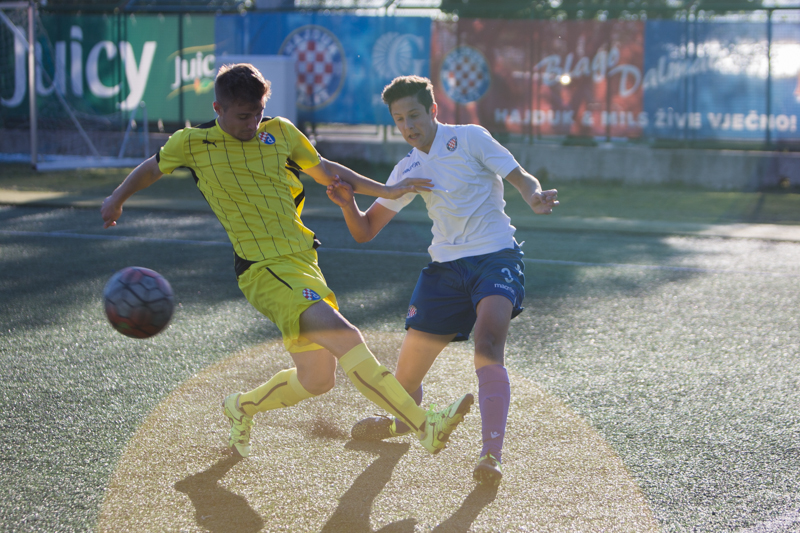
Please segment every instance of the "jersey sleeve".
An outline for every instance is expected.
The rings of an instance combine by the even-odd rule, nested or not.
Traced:
[[[176,168],[188,166],[185,155],[184,147],[187,137],[186,129],[182,129],[177,131],[171,135],[167,141],[157,154],[157,158],[159,169],[162,173],[171,174]]]
[[[397,199],[377,198],[375,202],[392,211],[398,212],[410,203],[412,202],[417,193],[413,192],[404,195]],[[387,186],[394,185],[399,182],[401,173],[400,168],[400,163],[394,167],[394,168],[386,183]]]
[[[291,143],[291,159],[302,169],[307,169],[320,164],[320,158],[318,153],[306,136],[293,124],[287,120],[282,120],[282,125],[286,130]]]
[[[496,141],[486,129],[480,126],[475,125],[467,129],[467,139],[470,154],[483,164],[487,169],[504,178],[512,171],[519,166],[519,164],[509,150]]]

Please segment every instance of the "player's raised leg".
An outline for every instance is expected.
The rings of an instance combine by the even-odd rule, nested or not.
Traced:
[[[475,480],[482,484],[497,486],[502,478],[501,463],[503,442],[505,434],[510,401],[510,387],[508,375],[504,363],[504,350],[513,308],[512,302],[504,296],[495,295],[484,298],[480,301],[477,308],[477,319],[475,327],[475,365],[479,383],[479,403],[482,425],[482,437],[483,445],[478,463],[473,474]]]
[[[223,403],[223,410],[231,424],[231,432],[228,446],[242,457],[250,456],[250,431],[253,426],[253,416],[258,413],[295,405],[305,399],[324,394],[333,388],[336,381],[336,360],[328,350],[314,350],[308,352],[292,353],[296,367],[280,371],[265,383],[248,392],[243,393],[237,392],[228,396]]]
[[[419,406],[423,396],[422,382],[436,358],[456,335],[436,335],[409,328],[404,338],[401,348],[395,373],[396,378]],[[413,430],[401,420],[393,417],[376,416],[363,419],[355,424],[351,431],[352,439],[374,441],[408,434]]]
[[[339,361],[349,378],[363,395],[408,425],[417,435],[422,445],[432,453],[437,453],[445,447],[451,433],[469,410],[474,400],[471,394],[466,394],[440,412],[426,411],[420,408],[391,372],[378,362],[365,343],[360,331],[352,325],[337,311],[324,302],[318,302],[306,309],[300,317],[300,332],[303,337],[329,350]]]

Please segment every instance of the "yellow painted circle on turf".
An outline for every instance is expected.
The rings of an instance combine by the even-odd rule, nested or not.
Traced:
[[[477,405],[451,437],[449,448],[432,457],[410,436],[383,443],[360,443],[349,440],[349,429],[356,420],[379,411],[338,372],[335,390],[291,408],[256,415],[252,438],[252,456],[241,461],[232,457],[224,443],[229,426],[221,411],[221,400],[230,392],[252,389],[291,363],[279,340],[241,352],[199,373],[164,400],[145,421],[128,444],[109,483],[99,517],[98,531],[214,531],[371,532],[386,528],[392,531],[659,531],[648,504],[618,456],[578,415],[530,382],[512,375],[512,401],[504,450],[504,477],[499,490],[476,489],[471,475],[480,449],[480,418]],[[445,405],[464,392],[478,393],[469,345],[455,342],[442,353],[426,379],[425,404]],[[393,369],[402,334],[375,333],[367,336],[368,343],[380,361]]]

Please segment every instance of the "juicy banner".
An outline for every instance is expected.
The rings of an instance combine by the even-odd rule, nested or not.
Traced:
[[[35,43],[36,65],[36,92],[41,109],[48,109],[48,116],[57,118],[62,109],[56,100],[56,90],[76,109],[86,113],[100,115],[134,111],[144,101],[151,120],[205,122],[212,116],[214,61],[213,16],[169,16],[147,15],[102,16],[98,15],[72,16],[42,15],[42,23],[49,40],[43,38]],[[5,116],[27,117],[27,50],[24,31],[14,32],[2,25],[3,38],[10,43],[13,35],[13,57],[6,57],[0,102]],[[178,41],[179,24],[183,24],[183,48]],[[180,116],[179,98],[183,99],[184,117]]]
[[[84,87],[94,97],[100,99],[114,99],[115,108],[125,111],[135,109],[141,101],[147,85],[157,46],[157,41],[144,41],[137,52],[131,42],[123,40],[118,41],[104,40],[90,45],[88,53],[84,59],[83,51],[86,47],[83,28],[73,24],[69,29],[70,40],[52,42],[52,51],[46,42],[35,42],[36,68],[35,78],[37,95],[43,97],[50,96],[56,89],[64,96],[84,97]],[[12,108],[21,105],[27,94],[27,47],[25,41],[15,33],[14,60],[14,93],[8,98],[2,98],[2,106]],[[121,61],[124,79],[116,81],[106,73],[115,69],[114,61]],[[124,98],[119,98],[123,85],[128,88]]]

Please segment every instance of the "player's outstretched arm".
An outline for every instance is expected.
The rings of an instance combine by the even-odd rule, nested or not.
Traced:
[[[390,187],[360,174],[341,164],[321,158],[321,164],[303,171],[308,174],[318,183],[327,186],[331,184],[336,176],[351,186],[356,193],[377,197],[395,199],[412,192],[424,192],[429,191],[433,188],[432,180],[425,178],[407,178]]]
[[[101,207],[101,213],[104,223],[104,228],[115,226],[122,213],[122,207],[125,201],[136,192],[145,188],[151,185],[160,178],[163,174],[160,170],[155,156],[152,156],[136,167],[114,191],[110,196],[105,199]]]
[[[519,166],[508,174],[505,179],[517,189],[534,212],[538,214],[551,214],[554,207],[559,205],[557,198],[557,189],[543,191],[540,182],[533,176]]]
[[[327,187],[327,195],[335,204],[341,207],[347,226],[355,240],[360,243],[368,242],[377,235],[380,231],[397,213],[377,203],[373,204],[366,212],[362,212],[357,206],[352,187],[347,183],[336,177],[332,183]]]

